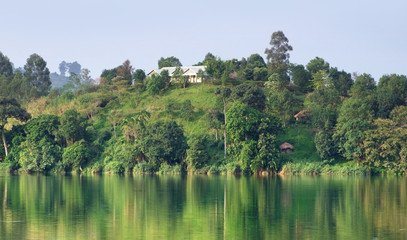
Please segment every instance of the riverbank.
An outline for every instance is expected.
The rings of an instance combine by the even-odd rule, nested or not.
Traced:
[[[381,171],[377,169],[362,165],[358,166],[352,162],[344,163],[331,164],[320,162],[291,162],[284,164],[278,172],[263,171],[253,175],[265,176],[273,175],[294,176],[313,176],[319,175],[326,176],[359,176],[382,175],[403,175],[395,172],[387,171]],[[91,166],[84,168],[82,172],[78,171],[69,172],[53,169],[46,173],[53,174],[63,174],[78,173],[88,175],[96,174],[101,175],[119,175],[124,174],[145,175],[149,174],[158,175],[180,175],[184,174],[193,175],[252,175],[243,173],[240,169],[240,166],[234,163],[230,163],[225,165],[216,166],[216,165],[204,167],[200,169],[190,170],[184,168],[180,165],[176,165],[172,166],[167,164],[162,164],[158,170],[155,170],[152,166],[147,163],[139,163],[131,170],[125,170],[120,172],[108,171],[104,170],[101,166]],[[17,170],[12,163],[2,162],[4,163],[0,163],[0,171],[5,172],[19,174],[26,174],[30,172]]]

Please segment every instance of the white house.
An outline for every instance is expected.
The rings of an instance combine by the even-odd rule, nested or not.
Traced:
[[[192,83],[200,83],[202,82],[202,78],[200,77],[198,77],[198,73],[201,69],[205,74],[206,66],[183,66],[181,67],[180,67],[183,72],[184,77],[185,76],[189,76],[189,82]],[[150,76],[154,74],[161,74],[162,71],[167,70],[170,77],[172,77],[172,76],[175,71],[177,67],[165,67],[157,70],[153,70],[148,73],[147,76]]]

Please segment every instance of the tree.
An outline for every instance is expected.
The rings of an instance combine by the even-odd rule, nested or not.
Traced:
[[[146,88],[147,92],[151,95],[155,95],[159,94],[161,90],[165,88],[166,84],[164,80],[160,75],[154,74],[146,78]]]
[[[122,131],[124,135],[125,135],[128,142],[132,141],[135,142],[137,141],[137,138],[140,132],[144,130],[151,115],[150,113],[144,110],[143,111],[132,114],[131,114],[123,119],[122,124]]]
[[[159,121],[148,125],[142,133],[140,137],[140,142],[142,151],[151,163],[157,166],[163,163],[167,163],[171,165],[181,163],[185,157],[186,151],[188,147],[186,139],[184,135],[182,127],[178,125],[175,121]]]
[[[348,92],[353,84],[353,81],[350,73],[348,73],[342,70],[343,71],[338,71],[338,69],[336,68],[331,68],[329,71],[329,77],[331,80],[333,85],[337,90],[341,96],[348,96]]]
[[[78,75],[81,73],[81,65],[77,62],[76,61],[72,63],[67,63],[66,65],[69,70],[68,69],[68,73],[74,73]]]
[[[185,75],[184,77],[184,72],[181,67],[177,67],[173,73],[172,76],[172,80],[177,83],[181,85],[179,86],[183,86],[185,89],[188,82],[189,77]]]
[[[384,167],[400,174],[405,174],[407,167],[407,129],[404,127],[400,127],[391,120],[389,119],[376,119],[374,122],[374,127],[366,132],[366,136],[363,142],[364,152],[365,157],[364,162],[378,167]]]
[[[205,63],[207,67],[206,70],[206,71],[208,75],[209,76],[216,79],[221,79],[221,78],[223,74],[226,69],[225,65],[221,59],[219,58],[215,58],[217,59],[211,59],[209,60]]]
[[[265,68],[266,66],[266,65],[263,58],[258,54],[256,53],[257,54],[252,54],[247,60],[247,68],[249,68],[253,69],[257,67],[258,68]]]
[[[133,78],[135,83],[143,83],[146,77],[146,75],[144,71],[145,70],[139,69],[135,70],[135,71],[133,75]]]
[[[325,130],[331,129],[336,124],[338,109],[341,103],[339,94],[335,88],[323,88],[308,94],[306,97],[304,104],[310,111],[312,117],[311,118],[312,125],[318,129],[327,129]]]
[[[7,143],[6,140],[5,135],[4,128],[10,118],[14,118],[20,121],[24,121],[24,122],[30,119],[30,114],[25,111],[17,102],[15,99],[11,98],[0,97],[0,126],[2,134],[2,138],[6,156],[8,155]]]
[[[333,84],[331,79],[328,74],[325,70],[319,70],[319,71],[312,74],[312,77],[311,82],[314,90],[317,90],[325,88],[333,87]]]
[[[32,171],[47,171],[55,165],[61,158],[61,147],[57,143],[58,138],[59,122],[60,122],[58,117],[54,115],[41,115],[38,117],[33,119],[26,124],[24,131],[26,135],[25,141],[21,143],[21,149],[19,156],[18,161],[23,170]]]
[[[161,57],[158,61],[158,68],[160,69],[164,67],[181,67],[182,65],[182,64],[179,59],[173,56],[165,58]]]
[[[86,68],[82,68],[81,73],[81,83],[84,85],[90,85],[92,83],[92,79],[90,75],[90,70]]]
[[[407,92],[407,77],[403,75],[390,74],[392,75],[385,75],[379,79],[379,83],[377,89],[378,117],[387,118],[392,110],[397,106],[406,104]]]
[[[200,65],[207,65],[207,62],[213,59],[217,59],[216,58],[212,53],[208,52],[205,56],[203,61],[196,64],[199,66]]]
[[[216,109],[215,108],[211,108],[208,113],[209,121],[209,128],[215,130],[215,137],[216,143],[218,140],[218,132],[221,128],[222,123],[224,120],[224,115]]]
[[[292,46],[288,44],[289,41],[282,31],[277,31],[272,34],[270,43],[271,47],[270,49],[266,48],[265,52],[268,63],[271,63],[272,69],[277,69],[287,65],[289,62],[289,55],[288,51],[292,51],[293,50]]]
[[[232,100],[236,101],[240,101],[246,104],[250,107],[254,108],[260,111],[263,111],[265,107],[266,103],[266,96],[261,88],[256,85],[247,83],[246,83],[235,86],[234,88],[233,88],[230,96]]]
[[[62,136],[66,141],[67,146],[70,147],[76,142],[80,140],[85,139],[86,135],[87,120],[83,117],[75,110],[66,110],[60,120],[60,132]]]
[[[64,61],[62,61],[59,65],[59,69],[61,76],[65,76],[66,72],[68,68],[67,63]]]
[[[298,89],[300,91],[304,93],[308,92],[311,88],[311,83],[310,81],[312,77],[310,73],[310,72],[307,71],[303,65],[299,65],[291,64],[289,68],[290,73],[291,77],[291,80],[295,85]]]
[[[100,77],[105,80],[100,82],[102,83],[101,84],[107,85],[111,85],[112,83],[112,79],[116,77],[117,75],[117,68],[112,68],[114,69],[104,69]]]
[[[292,119],[293,114],[299,110],[297,106],[301,106],[301,102],[294,98],[294,94],[287,88],[287,84],[286,80],[282,78],[280,74],[274,73],[269,77],[269,81],[265,84],[267,88],[269,88],[271,93],[269,97],[269,101],[268,101],[270,109],[275,113],[282,119],[284,126]]]
[[[345,100],[339,110],[338,118],[333,137],[338,146],[340,153],[348,160],[354,160],[359,164],[363,158],[363,143],[365,136],[365,131],[371,128],[374,114],[373,108],[366,99],[355,96],[353,96]]]
[[[32,87],[28,81],[28,79],[24,77],[22,73],[20,71],[16,71],[14,77],[10,83],[7,89],[10,93],[13,93],[13,97],[18,101],[22,101],[26,100],[30,98],[31,91],[33,87]]]
[[[3,75],[8,79],[11,80],[11,79],[13,75],[13,67],[8,57],[2,54],[4,53],[0,52],[0,76]]]
[[[307,70],[312,74],[316,73],[317,72],[322,70],[323,71],[328,72],[330,67],[328,62],[326,62],[323,58],[315,57],[314,59],[310,60],[310,61],[306,66]]]
[[[35,89],[37,94],[40,96],[46,95],[49,91],[51,87],[51,83],[49,73],[50,75],[49,69],[46,67],[47,63],[37,54],[32,54],[27,60],[27,62],[23,69],[25,70],[24,75]]]
[[[90,159],[91,155],[88,147],[86,144],[85,140],[81,140],[77,142],[76,142],[72,145],[64,149],[62,156],[62,162],[66,170],[74,169],[78,169],[82,170],[82,165],[84,164]]]
[[[127,85],[131,85],[132,81],[132,74],[134,69],[131,64],[129,60],[126,60],[122,65],[117,68],[117,76],[121,78]]]
[[[217,88],[215,92],[215,95],[219,95],[222,100],[223,105],[224,123],[225,128],[227,124],[227,119],[226,110],[227,100],[230,96],[231,94],[231,90],[228,88]],[[225,129],[224,130],[224,156],[226,159],[227,149],[227,136],[226,129]]]
[[[209,155],[207,150],[206,150],[208,143],[208,139],[206,135],[194,135],[189,139],[188,143],[189,147],[186,152],[187,154],[186,161],[188,164],[188,168],[197,169],[201,168],[207,163],[209,159]]]
[[[226,127],[228,134],[230,137],[230,146],[228,150],[231,156],[239,162],[244,172],[259,172],[262,170],[277,170],[278,158],[278,152],[275,139],[275,135],[281,131],[281,124],[277,118],[271,115],[264,114],[253,108],[247,106],[240,102],[235,102],[232,107],[228,110],[229,121]]]

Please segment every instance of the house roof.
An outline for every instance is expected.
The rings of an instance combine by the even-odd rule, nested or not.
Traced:
[[[294,146],[287,142],[286,142],[282,144],[281,144],[279,148],[281,149],[279,150],[284,150],[289,149],[293,150],[294,148]]]
[[[185,73],[189,70],[193,72],[190,72],[185,75],[195,75],[197,74],[199,70],[205,71],[206,70],[206,66],[183,66],[179,68]],[[164,67],[160,69],[155,69],[149,72],[147,75],[156,74],[161,74],[162,71],[167,70],[169,74],[169,76],[172,76],[175,71],[177,67]]]

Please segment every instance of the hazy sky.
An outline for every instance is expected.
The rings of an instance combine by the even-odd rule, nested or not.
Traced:
[[[70,62],[77,61],[85,68],[90,69],[93,77],[99,76],[102,70],[115,67],[129,59],[134,67],[148,71],[157,67],[157,62],[160,57],[177,56],[184,65],[192,65],[202,60],[208,51],[224,59],[247,57],[254,53],[259,53],[264,57],[264,49],[268,47],[271,35],[274,31],[281,30],[285,33],[294,49],[291,53],[290,62],[305,64],[318,55],[340,70],[371,74],[377,79],[384,74],[394,73],[407,75],[407,0],[380,1],[376,0],[282,0],[278,1],[240,0],[229,1],[215,0],[204,1],[182,0],[163,1],[153,0],[144,1],[130,0],[72,0],[68,1],[52,0],[3,0],[0,5],[0,51],[11,59],[16,67],[23,66],[31,53],[37,53],[46,60],[51,72],[58,71],[58,65],[63,60]]]

